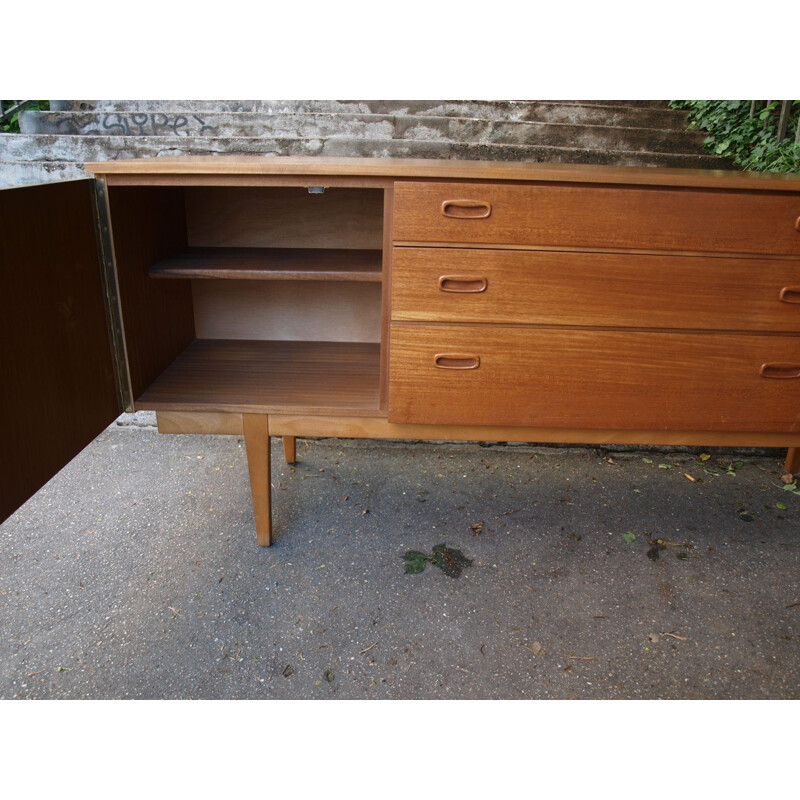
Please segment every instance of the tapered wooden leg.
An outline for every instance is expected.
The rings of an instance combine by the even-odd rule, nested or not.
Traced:
[[[262,546],[269,546],[271,542],[271,464],[268,416],[264,414],[243,414],[243,426],[257,534],[258,544]]]
[[[287,464],[294,464],[296,461],[296,437],[294,436],[284,435],[283,440],[284,456]]]
[[[787,457],[785,463],[785,472],[794,474],[800,471],[800,447],[788,448]]]

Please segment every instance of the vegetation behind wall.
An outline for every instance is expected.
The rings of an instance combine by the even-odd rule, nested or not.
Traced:
[[[745,170],[800,173],[800,144],[795,140],[800,116],[800,101],[793,101],[786,138],[778,143],[778,125],[780,113],[780,101],[771,101],[764,107],[758,109],[751,118],[751,100],[691,100],[687,101],[671,101],[671,107],[689,110],[689,123],[691,128],[707,131],[709,135],[705,143],[709,152],[730,158]]]

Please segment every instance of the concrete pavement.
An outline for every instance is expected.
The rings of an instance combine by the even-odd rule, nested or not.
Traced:
[[[467,698],[797,698],[800,687],[800,497],[781,488],[781,453],[735,455],[716,449],[702,462],[697,453],[325,440],[298,440],[298,465],[284,465],[279,440],[273,440],[275,545],[267,549],[256,546],[243,443],[239,437],[171,436],[112,426],[0,528],[0,698]],[[429,564],[421,574],[405,575],[402,554],[411,549],[427,552],[442,542],[473,560],[457,580]]]

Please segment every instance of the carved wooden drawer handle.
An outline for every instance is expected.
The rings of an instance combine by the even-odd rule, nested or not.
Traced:
[[[490,217],[492,210],[491,202],[483,201],[479,201],[464,199],[447,200],[442,203],[441,210],[442,215],[452,218],[467,219],[478,219]]]
[[[780,300],[787,303],[800,304],[800,287],[784,287],[781,291],[779,297]]]
[[[480,364],[480,357],[476,355],[457,353],[442,353],[434,356],[434,366],[441,369],[471,370],[479,368]]]
[[[455,293],[480,293],[486,291],[488,284],[487,278],[481,277],[462,275],[442,275],[438,281],[438,287],[440,291]]]
[[[760,373],[762,377],[777,379],[787,379],[800,378],[800,365],[789,363],[766,363],[761,366]]]

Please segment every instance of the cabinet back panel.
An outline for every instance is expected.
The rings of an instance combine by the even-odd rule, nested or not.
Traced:
[[[186,248],[185,217],[182,190],[169,187],[109,187],[109,199],[124,329],[133,396],[138,397],[158,376],[194,339],[191,288],[187,281],[157,281],[148,276],[148,269],[157,262]]]
[[[193,280],[196,337],[203,339],[260,339],[314,341],[379,342],[381,338],[381,285],[376,283],[304,281],[300,282]]]
[[[322,194],[310,194],[305,187],[186,187],[185,194],[189,246],[201,247],[302,247],[309,248],[382,249],[383,191],[374,189],[329,188]]]

